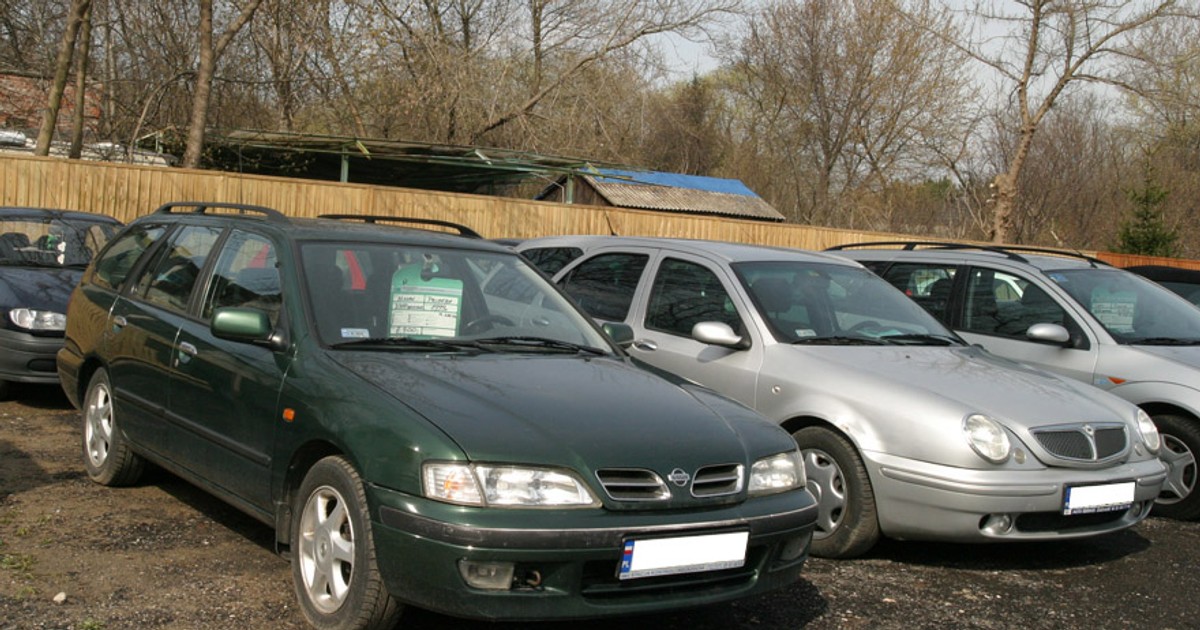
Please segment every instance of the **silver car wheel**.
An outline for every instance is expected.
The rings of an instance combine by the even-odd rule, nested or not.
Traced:
[[[833,534],[842,523],[847,501],[846,492],[846,482],[843,471],[829,454],[819,449],[805,449],[802,451],[808,483],[807,488],[817,501],[818,513],[814,538],[821,539]]]
[[[329,486],[321,486],[310,495],[303,509],[300,523],[298,559],[304,586],[314,607],[326,614],[336,611],[344,602],[350,590],[354,566],[355,534],[345,499],[337,490]]]
[[[1197,465],[1196,456],[1183,441],[1172,435],[1163,433],[1162,438],[1163,442],[1159,457],[1168,467],[1168,474],[1161,493],[1157,499],[1157,503],[1167,505],[1178,503],[1187,498],[1195,489],[1197,478]]]
[[[85,418],[84,426],[87,457],[94,468],[98,469],[102,468],[108,459],[113,439],[113,409],[111,395],[106,384],[100,384],[91,389],[84,412]]]

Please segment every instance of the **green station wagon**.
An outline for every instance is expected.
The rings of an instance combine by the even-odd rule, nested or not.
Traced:
[[[635,367],[614,340],[631,338],[629,327],[598,328],[524,259],[499,245],[437,227],[399,228],[383,217],[290,218],[266,207],[188,202],[169,204],[131,223],[95,259],[70,299],[65,345],[57,360],[66,395],[82,412],[84,465],[93,481],[112,486],[135,483],[146,461],[161,465],[275,528],[277,546],[290,558],[296,595],[309,622],[321,628],[391,628],[407,604],[465,617],[492,619],[562,619],[640,613],[730,600],[794,583],[807,556],[817,511],[795,443],[788,434],[749,409],[699,386]]]

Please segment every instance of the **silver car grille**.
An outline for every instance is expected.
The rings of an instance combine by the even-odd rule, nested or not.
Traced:
[[[1100,424],[1080,423],[1076,424],[1039,428],[1031,431],[1041,446],[1055,456],[1076,461],[1103,461],[1123,454],[1128,446],[1128,435],[1125,425],[1118,423]]]
[[[604,489],[612,499],[620,501],[664,501],[671,498],[671,491],[667,482],[656,472],[644,469],[603,469],[596,472],[597,477]],[[738,493],[742,490],[744,483],[744,466],[740,464],[722,464],[701,467],[682,484],[675,483],[679,487],[688,487],[691,496],[698,498],[719,497]],[[674,482],[675,472],[671,476]]]

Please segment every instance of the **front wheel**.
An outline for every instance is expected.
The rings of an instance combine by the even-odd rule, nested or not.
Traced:
[[[859,556],[873,547],[880,537],[880,533],[872,487],[863,463],[854,446],[842,436],[821,427],[807,427],[792,434],[803,455],[808,482],[807,488],[817,501],[818,516],[811,549],[811,554],[818,557],[843,558]]]
[[[291,531],[292,571],[295,591],[307,620],[316,628],[332,630],[360,630],[393,628],[400,615],[402,607],[386,590],[378,569],[363,484],[357,472],[343,457],[331,456],[318,461],[306,475],[297,498],[296,520]]]
[[[1200,427],[1194,419],[1171,414],[1163,414],[1152,417],[1160,433],[1162,444],[1159,455],[1168,468],[1167,479],[1153,509],[1154,515],[1180,519],[1193,519],[1200,516],[1200,494],[1197,490],[1197,456],[1200,452]]]
[[[144,469],[143,460],[130,449],[127,439],[118,423],[112,388],[106,370],[100,369],[95,372],[89,382],[81,412],[83,431],[82,445],[86,472],[93,481],[108,486],[123,486],[135,483]]]

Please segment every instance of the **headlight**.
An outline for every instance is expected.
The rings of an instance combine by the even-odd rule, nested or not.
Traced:
[[[1137,409],[1137,425],[1143,441],[1149,451],[1153,454],[1158,452],[1161,446],[1161,439],[1158,431],[1152,419],[1144,410]]]
[[[763,495],[781,492],[805,486],[806,482],[805,471],[801,455],[798,449],[788,452],[760,459],[754,463],[751,469],[748,487],[749,495]]]
[[[1007,460],[1011,452],[1011,445],[1007,433],[999,424],[987,417],[979,414],[974,414],[965,418],[963,425],[963,430],[972,449],[983,458],[991,463],[1000,464]]]
[[[22,329],[40,331],[65,331],[66,316],[60,313],[22,308],[9,310],[9,318],[14,324]]]
[[[430,462],[423,465],[423,481],[426,496],[435,500],[468,505],[503,507],[591,507],[599,504],[584,484],[571,472],[556,469],[484,464],[469,465],[444,462]]]

